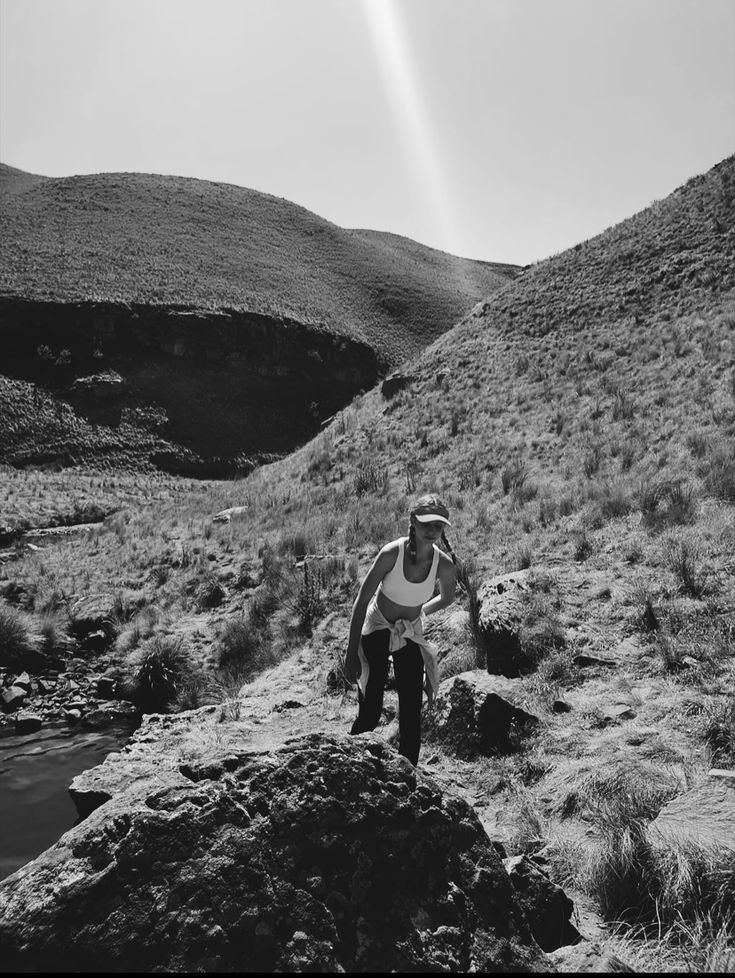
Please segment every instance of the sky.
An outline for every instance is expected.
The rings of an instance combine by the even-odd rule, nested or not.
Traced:
[[[341,226],[391,231],[454,254],[486,260],[527,264],[568,248],[641,210],[735,152],[735,0],[0,0],[0,161],[24,170],[51,176],[106,172],[162,173],[231,183],[286,198]]]

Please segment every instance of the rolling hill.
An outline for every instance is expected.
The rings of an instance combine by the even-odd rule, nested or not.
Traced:
[[[316,430],[321,422],[393,366],[434,339],[482,297],[508,283],[518,269],[456,258],[391,234],[342,229],[285,200],[238,187],[198,180],[141,174],[104,174],[56,179],[29,174],[6,166],[0,168],[0,326],[4,350],[0,396],[5,418],[2,460],[18,465],[70,459],[222,475],[247,467],[253,457],[291,450]]]

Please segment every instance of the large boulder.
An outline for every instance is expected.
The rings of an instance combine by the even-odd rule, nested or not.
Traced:
[[[443,794],[438,785],[383,743],[371,737],[332,737],[316,734],[269,749],[232,752],[205,761],[184,763],[132,784],[67,832],[55,846],[0,884],[0,958],[4,969],[28,972],[48,970],[116,972],[277,971],[396,971],[522,972],[556,970],[533,939],[507,873],[473,810],[460,799]]]
[[[486,674],[482,669],[462,673],[441,683],[433,712],[427,716],[427,735],[449,745],[457,755],[468,757],[508,751],[517,746],[518,737],[532,731],[539,719],[525,708],[525,690],[521,680]]]

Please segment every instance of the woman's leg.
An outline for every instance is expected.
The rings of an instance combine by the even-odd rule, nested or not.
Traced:
[[[424,665],[420,647],[409,639],[405,647],[393,653],[394,670],[399,700],[399,752],[415,765],[418,761],[421,741],[421,711],[422,705]]]
[[[362,636],[362,648],[369,665],[369,672],[364,696],[358,688],[359,713],[349,733],[356,734],[373,730],[379,724],[383,703],[383,698],[389,663],[389,654],[388,650],[390,633],[386,628]]]

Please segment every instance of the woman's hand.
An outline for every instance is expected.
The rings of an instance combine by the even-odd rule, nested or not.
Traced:
[[[342,671],[346,680],[350,685],[354,685],[358,680],[361,670],[361,665],[358,654],[348,649],[342,665]]]

